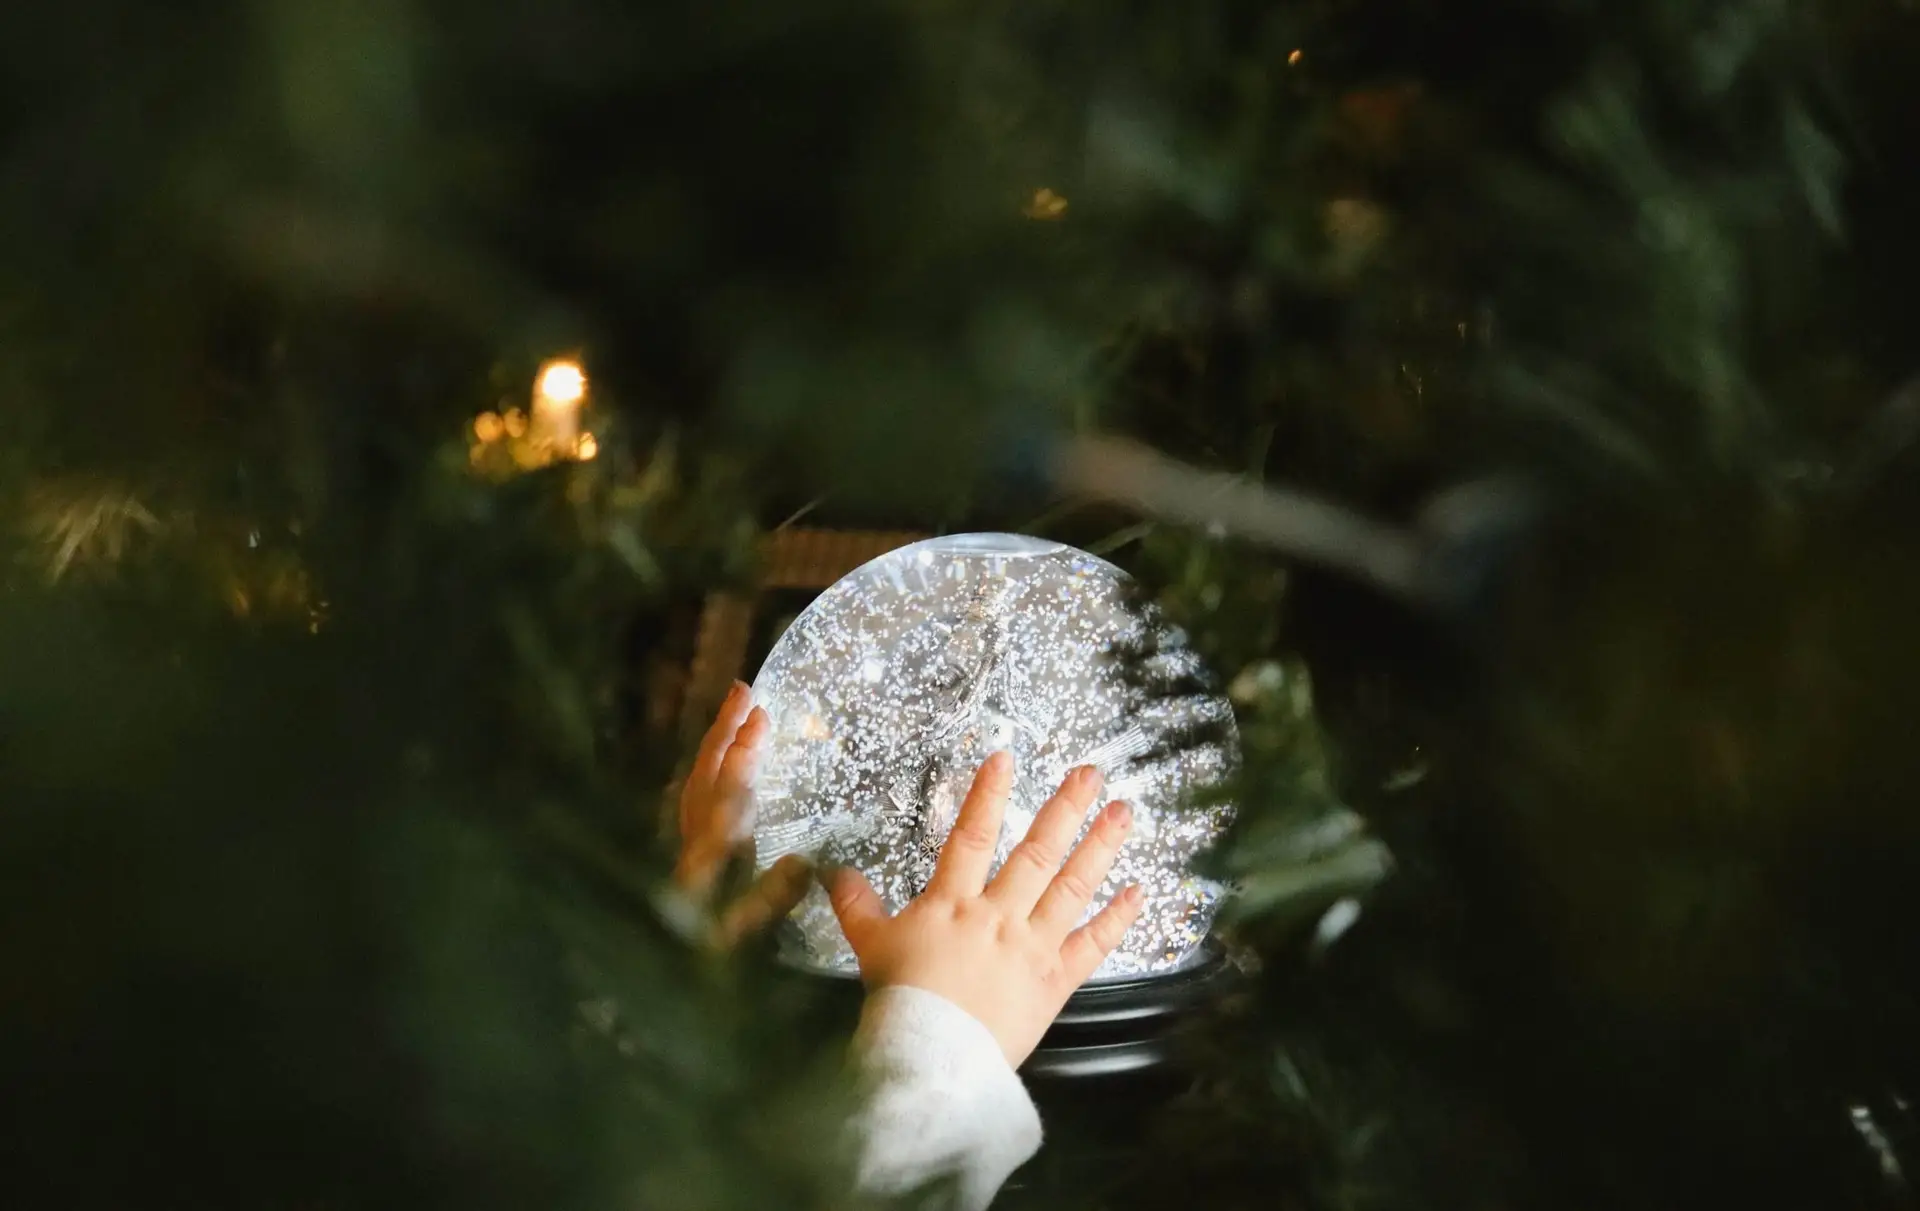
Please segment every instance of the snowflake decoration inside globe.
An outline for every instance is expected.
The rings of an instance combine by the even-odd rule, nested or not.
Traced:
[[[1132,882],[1146,893],[1142,916],[1094,979],[1112,980],[1177,970],[1196,957],[1223,889],[1189,870],[1196,855],[1217,839],[1231,818],[1230,806],[1198,794],[1221,784],[1237,761],[1237,741],[1229,703],[1210,689],[1196,655],[1129,598],[1126,574],[1105,561],[1061,544],[992,533],[932,539],[888,553],[846,576],[815,601],[782,635],[754,683],[754,696],[774,724],[755,782],[755,860],[763,870],[789,852],[862,870],[894,912],[922,890],[975,771],[991,752],[1007,748],[1017,760],[1017,779],[1006,809],[996,869],[1069,769],[1093,763],[1107,776],[1106,797],[1133,805],[1135,826],[1089,913]],[[824,895],[816,886],[793,915],[786,944],[794,958],[818,969],[852,972],[856,964]]]

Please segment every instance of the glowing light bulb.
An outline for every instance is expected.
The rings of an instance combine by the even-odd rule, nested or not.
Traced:
[[[542,368],[538,376],[535,389],[538,399],[565,406],[581,403],[586,393],[587,381],[583,368],[573,360],[561,359],[548,362]]]
[[[578,450],[580,435],[580,415],[587,388],[586,376],[578,363],[569,359],[551,360],[543,366],[535,382],[532,410],[533,418],[530,441],[539,449],[545,460],[575,456]]]
[[[1050,188],[1040,188],[1032,197],[1023,209],[1023,213],[1030,219],[1045,221],[1061,219],[1069,208],[1069,200]]]

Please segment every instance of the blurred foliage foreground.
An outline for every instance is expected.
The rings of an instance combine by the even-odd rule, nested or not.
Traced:
[[[758,535],[779,523],[1025,530],[1093,547],[1134,570],[1214,662],[1242,714],[1242,826],[1216,862],[1245,888],[1230,928],[1258,973],[1198,1027],[1175,1095],[1048,1115],[1052,1143],[1009,1202],[1054,1207],[1496,1208],[1912,1205],[1920,1079],[1920,836],[1916,310],[1920,184],[1909,145],[1920,15],[1897,0],[975,2],[354,0],[73,0],[0,14],[0,503],[8,542],[0,609],[0,1034],[5,1204],[20,1207],[844,1207],[842,1013],[753,953],[722,960],[685,944],[652,905],[665,854],[655,806],[684,742],[672,704],[704,594],[751,581]],[[1405,556],[1393,581],[1357,540],[1303,552],[1198,498],[1107,482],[1102,505],[1052,490],[1063,441],[1120,433],[1197,467],[1349,509]],[[1462,514],[1459,485],[1511,484],[1501,511]]]

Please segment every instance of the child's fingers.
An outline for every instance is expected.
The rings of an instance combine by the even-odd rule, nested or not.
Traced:
[[[724,915],[719,926],[719,938],[723,946],[731,947],[747,936],[761,930],[790,912],[804,895],[811,881],[812,869],[806,859],[795,853],[782,858],[771,868],[762,874],[750,891]]]
[[[873,926],[888,919],[885,905],[861,871],[850,868],[839,868],[823,875],[832,908],[850,945],[858,957]]]
[[[683,843],[672,876],[673,884],[687,895],[703,902],[710,893],[726,862],[730,849],[723,836],[710,832],[687,839]]]
[[[1085,982],[1118,945],[1139,915],[1144,902],[1144,895],[1138,885],[1131,885],[1111,901],[1089,922],[1069,935],[1061,948],[1062,978],[1069,993]]]
[[[1043,892],[1059,871],[1066,853],[1104,782],[1098,770],[1088,765],[1071,771],[1056,794],[1037,813],[1025,838],[1016,846],[986,894],[1015,914],[1030,914]]]
[[[770,729],[770,722],[762,709],[753,707],[745,722],[737,729],[709,786],[699,795],[691,792],[683,798],[683,809],[687,814],[687,831],[683,833],[679,859],[674,870],[674,881],[684,892],[702,897],[708,894],[730,855],[744,837],[756,750]]]
[[[955,896],[972,897],[980,894],[996,851],[1004,805],[1012,783],[1013,759],[1007,752],[998,752],[989,757],[979,770],[942,849],[928,890]]]
[[[1131,826],[1131,810],[1125,802],[1116,801],[1109,804],[1041,896],[1030,917],[1032,926],[1049,941],[1064,938],[1080,918],[1096,891],[1106,878]]]
[[[714,782],[724,758],[751,706],[751,693],[744,683],[736,681],[728,692],[714,721],[703,737],[681,795],[679,820],[680,834],[683,839],[693,836],[704,822],[696,817],[707,802],[707,794]]]
[[[720,764],[713,785],[711,810],[715,816],[704,824],[706,831],[723,840],[727,846],[744,839],[747,808],[751,801],[751,785],[759,748],[770,731],[770,720],[764,708],[753,707],[737,731]]]

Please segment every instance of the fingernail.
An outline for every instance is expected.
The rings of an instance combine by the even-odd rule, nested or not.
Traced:
[[[1077,772],[1082,781],[1097,791],[1104,783],[1104,776],[1101,770],[1096,766],[1089,765],[1081,767]]]
[[[1128,827],[1132,820],[1132,814],[1130,806],[1124,801],[1117,800],[1108,805],[1107,812],[1109,820],[1114,824],[1121,827]]]
[[[749,687],[742,681],[734,680],[727,692],[724,703],[728,707],[735,705],[744,693],[748,692]]]
[[[1143,889],[1137,884],[1129,886],[1123,893],[1124,902],[1129,906],[1135,906],[1142,902],[1144,895]]]
[[[995,773],[1007,773],[1012,771],[1014,761],[1013,756],[1008,750],[999,750],[990,755],[988,762],[993,765]]]

